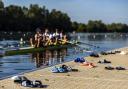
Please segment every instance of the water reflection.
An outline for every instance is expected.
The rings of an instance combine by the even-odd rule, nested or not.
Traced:
[[[105,40],[106,41],[110,41],[123,40],[127,40],[128,36],[127,33],[80,33],[76,34],[76,36],[78,40],[80,40],[84,41],[82,40],[87,41],[96,41],[94,42],[99,41],[100,41],[100,42]],[[74,37],[71,33],[71,38],[73,38]]]
[[[102,51],[111,50],[115,48],[119,48],[121,47],[128,46],[128,34],[118,33],[79,33],[78,32],[77,37],[74,38],[84,43],[90,44],[91,45],[81,44],[80,44],[75,48],[62,49],[49,51],[49,50],[38,53],[22,55],[7,56],[3,57],[0,58],[0,78],[3,77],[23,72],[34,69],[41,67],[41,68],[44,67],[50,66],[64,62],[73,60],[74,59],[78,57],[84,57],[90,54],[88,53],[90,52],[86,52],[86,48],[88,48],[94,51],[98,51],[98,52]],[[25,39],[27,40],[32,34],[31,32],[27,34],[28,33],[21,33],[21,32],[10,35],[8,32],[2,33],[0,31],[0,40],[5,39],[5,41],[0,41],[0,47],[2,44],[2,46],[7,44],[11,44],[15,45],[15,43],[19,42],[19,41],[21,37],[25,40]],[[13,37],[13,41],[12,38],[9,37]],[[92,45],[94,46],[89,46]],[[96,47],[98,46],[99,48]],[[73,40],[72,38],[71,40]]]
[[[88,39],[89,41],[100,40],[101,41],[105,39],[105,36],[103,35],[88,35]]]
[[[50,51],[52,50],[48,50],[41,52],[33,53],[32,55],[32,59],[36,60],[35,61],[36,66],[37,68],[41,67],[50,66],[60,63],[64,62],[65,61],[64,58],[67,54],[67,49],[60,49],[58,50],[54,50]]]
[[[27,40],[32,36],[34,35],[34,32],[19,32],[21,31],[17,32],[8,32],[0,31],[0,35],[1,33],[0,37],[0,41],[7,40],[20,40],[21,36],[24,40]]]

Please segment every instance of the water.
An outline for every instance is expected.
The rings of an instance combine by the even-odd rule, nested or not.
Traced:
[[[0,57],[0,78],[8,76],[19,73],[31,70],[38,68],[42,68],[55,65],[56,64],[62,63],[68,61],[70,61],[78,57],[83,57],[88,55],[91,53],[85,52],[84,53],[85,48],[88,48],[92,50],[100,52],[100,51],[105,50],[109,50],[122,47],[128,46],[128,36],[127,34],[123,34],[119,33],[120,34],[115,33],[111,33],[103,34],[104,33],[97,34],[99,33],[95,34],[83,33],[84,34],[80,33],[76,35],[77,37],[83,44],[78,45],[78,47],[65,49],[55,50],[51,51],[47,50],[43,52],[30,54],[21,55],[17,55],[11,56]],[[18,39],[14,38],[15,39],[3,37],[5,40],[0,41],[0,44],[12,43],[16,43],[19,41],[17,41],[20,37]],[[83,43],[87,43],[91,45],[86,45]]]

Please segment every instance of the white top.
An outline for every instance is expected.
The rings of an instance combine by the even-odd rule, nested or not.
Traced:
[[[53,36],[59,36],[59,33],[53,33]]]
[[[53,38],[53,34],[49,34],[49,37],[50,39]]]
[[[63,34],[61,33],[59,35],[61,39],[63,36]]]
[[[42,34],[45,36],[49,36],[49,34],[47,33]]]

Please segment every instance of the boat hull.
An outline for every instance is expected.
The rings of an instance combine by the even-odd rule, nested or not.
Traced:
[[[64,48],[68,48],[74,46],[73,44],[67,44],[63,45],[57,45],[44,47],[38,48],[22,49],[14,50],[9,50],[5,52],[5,56],[16,55],[24,54],[38,52],[48,50],[56,50]]]

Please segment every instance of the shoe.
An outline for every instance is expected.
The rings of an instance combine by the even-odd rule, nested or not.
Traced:
[[[54,73],[59,73],[59,71],[57,67],[56,66],[52,68],[51,67],[51,72]]]
[[[119,70],[127,70],[123,67],[117,67],[114,69]]]
[[[82,63],[86,61],[85,60],[84,58],[77,58],[73,61],[76,62]]]
[[[106,61],[108,60],[104,59],[104,63],[111,63],[111,61]]]
[[[114,70],[114,67],[108,66],[104,68],[107,70]]]
[[[64,71],[66,70],[61,67],[56,68],[58,69],[59,73],[64,73],[68,71]]]
[[[103,61],[99,61],[97,62],[102,64],[103,63],[111,63],[111,61],[107,61],[105,58]]]

